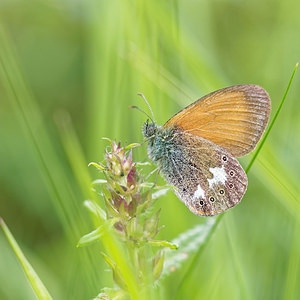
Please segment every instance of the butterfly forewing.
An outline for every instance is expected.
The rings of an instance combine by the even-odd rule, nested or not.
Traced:
[[[222,147],[234,156],[237,157],[245,155],[254,149],[262,134],[268,122],[270,111],[270,99],[268,94],[262,87],[255,85],[236,85],[216,91],[205,96],[184,109],[169,120],[164,126],[164,128],[176,127],[184,131],[204,138]]]
[[[243,169],[235,157],[219,146],[205,139],[179,130],[175,130],[173,137],[170,141],[171,145],[162,161],[162,171],[168,183],[176,187],[175,191],[177,195],[187,206],[194,214],[210,216],[218,214],[238,204],[245,192],[247,187],[247,177]],[[168,148],[169,144],[166,140],[166,147]]]

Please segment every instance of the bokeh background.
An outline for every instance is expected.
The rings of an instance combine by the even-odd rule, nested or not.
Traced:
[[[28,258],[55,299],[89,299],[96,295],[103,286],[113,286],[111,275],[101,257],[98,246],[92,246],[89,250],[75,248],[78,238],[92,229],[88,214],[82,204],[87,195],[83,190],[89,188],[85,177],[73,168],[84,161],[82,174],[88,171],[94,180],[100,175],[86,165],[91,161],[101,161],[106,143],[100,137],[107,137],[127,143],[142,141],[141,127],[146,117],[137,111],[129,110],[127,106],[134,105],[147,109],[136,92],[143,92],[151,105],[158,123],[162,124],[181,108],[213,90],[234,84],[253,83],[263,86],[269,93],[272,100],[272,118],[281,101],[300,52],[300,2],[296,0],[253,0],[249,1],[229,0],[102,1],[48,0],[0,0],[0,215],[6,222]],[[300,103],[300,76],[296,74],[286,101],[274,127],[250,173],[248,190],[241,204],[226,213],[193,269],[193,274],[184,280],[184,299],[299,299],[300,219],[299,193]],[[34,299],[33,293],[18,262],[0,231],[0,299]],[[161,223],[166,226],[159,237],[169,240],[206,219],[193,215],[171,192],[159,200]],[[177,284],[182,281],[183,270],[178,270],[160,285],[162,299],[174,299]],[[142,147],[133,152],[136,160],[146,160],[146,148]],[[251,158],[251,154],[240,160],[245,167]]]

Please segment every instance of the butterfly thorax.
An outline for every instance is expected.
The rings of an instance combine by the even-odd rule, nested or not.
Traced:
[[[170,146],[172,145],[172,139],[174,136],[174,130],[170,128],[164,128],[154,123],[150,123],[146,122],[144,125],[143,129],[143,133],[145,137],[149,139],[148,146],[148,154],[150,159],[155,162],[158,163],[165,158],[170,150]]]

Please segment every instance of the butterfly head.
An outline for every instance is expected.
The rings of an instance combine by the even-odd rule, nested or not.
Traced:
[[[150,123],[148,119],[144,124],[143,127],[142,131],[145,138],[150,138],[155,136],[160,129],[160,126],[159,126],[155,123],[151,121]]]

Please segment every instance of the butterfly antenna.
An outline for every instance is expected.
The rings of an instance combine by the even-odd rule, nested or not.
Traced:
[[[131,149],[134,148],[142,146],[144,144],[150,140],[150,139],[155,137],[155,135],[153,135],[147,138],[142,142],[138,144],[132,146]]]
[[[154,123],[153,119],[148,115],[150,114],[148,114],[143,110],[141,108],[137,106],[131,106],[128,108],[132,109],[136,109],[143,113]]]
[[[155,120],[153,112],[149,103],[145,97],[142,93],[138,93],[139,97],[140,95],[146,103],[151,113],[152,118],[150,118],[154,124],[155,122]]]

